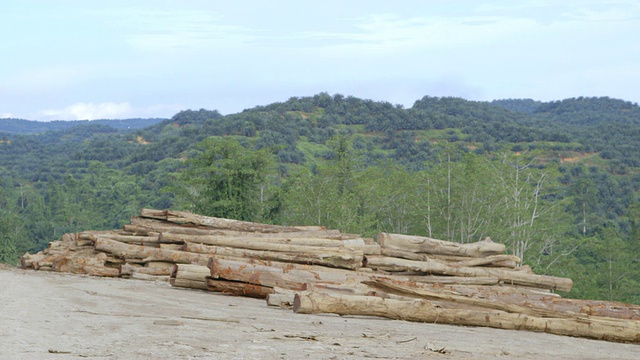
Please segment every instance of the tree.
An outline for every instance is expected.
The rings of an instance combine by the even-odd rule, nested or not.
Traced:
[[[209,138],[198,144],[202,152],[187,161],[186,168],[178,177],[177,183],[169,189],[175,192],[178,205],[200,214],[241,220],[252,221],[260,219],[266,211],[265,189],[269,173],[273,170],[273,160],[272,155],[267,149],[253,150],[245,148],[235,138]]]

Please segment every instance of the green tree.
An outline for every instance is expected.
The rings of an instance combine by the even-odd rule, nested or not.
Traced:
[[[197,155],[187,161],[185,170],[178,176],[176,184],[169,189],[177,195],[177,206],[186,208],[200,214],[249,221],[261,220],[268,211],[267,204],[266,191],[268,176],[273,170],[273,157],[268,149],[254,150],[245,148],[234,138],[221,139],[217,138],[209,138],[198,144],[202,151]]]

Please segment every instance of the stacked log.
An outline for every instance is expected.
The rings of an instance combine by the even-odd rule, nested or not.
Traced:
[[[84,232],[65,235],[40,253],[22,256],[22,267],[103,276],[117,276],[138,279],[168,281],[173,287],[205,290],[224,294],[267,299],[267,305],[291,308],[298,313],[334,313],[344,315],[371,315],[397,319],[537,331],[615,341],[640,343],[640,306],[610,302],[566,299],[554,292],[569,292],[573,284],[571,279],[536,274],[516,256],[505,254],[506,247],[487,238],[474,243],[461,244],[417,236],[381,233],[372,239],[315,226],[280,226],[209,217],[182,211],[144,209],[121,230]]]

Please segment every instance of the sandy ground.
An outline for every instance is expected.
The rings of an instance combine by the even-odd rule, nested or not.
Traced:
[[[285,309],[267,307],[264,301],[216,294],[201,291],[172,288],[168,283],[121,279],[98,278],[0,267],[0,359],[237,359],[515,359],[640,359],[640,345],[610,343],[538,333],[408,322],[366,317],[342,317],[334,315],[301,315]]]

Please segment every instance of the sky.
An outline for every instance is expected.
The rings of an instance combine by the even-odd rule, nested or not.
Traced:
[[[43,121],[170,117],[182,110],[203,108],[229,114],[253,107],[324,92],[410,106],[424,96],[454,96],[470,100],[487,101],[519,97],[547,101],[583,96],[605,96],[640,103],[640,0],[525,0],[519,1],[389,0],[268,0],[119,0],[99,1],[77,0],[4,0],[0,8],[0,118],[18,118]]]

